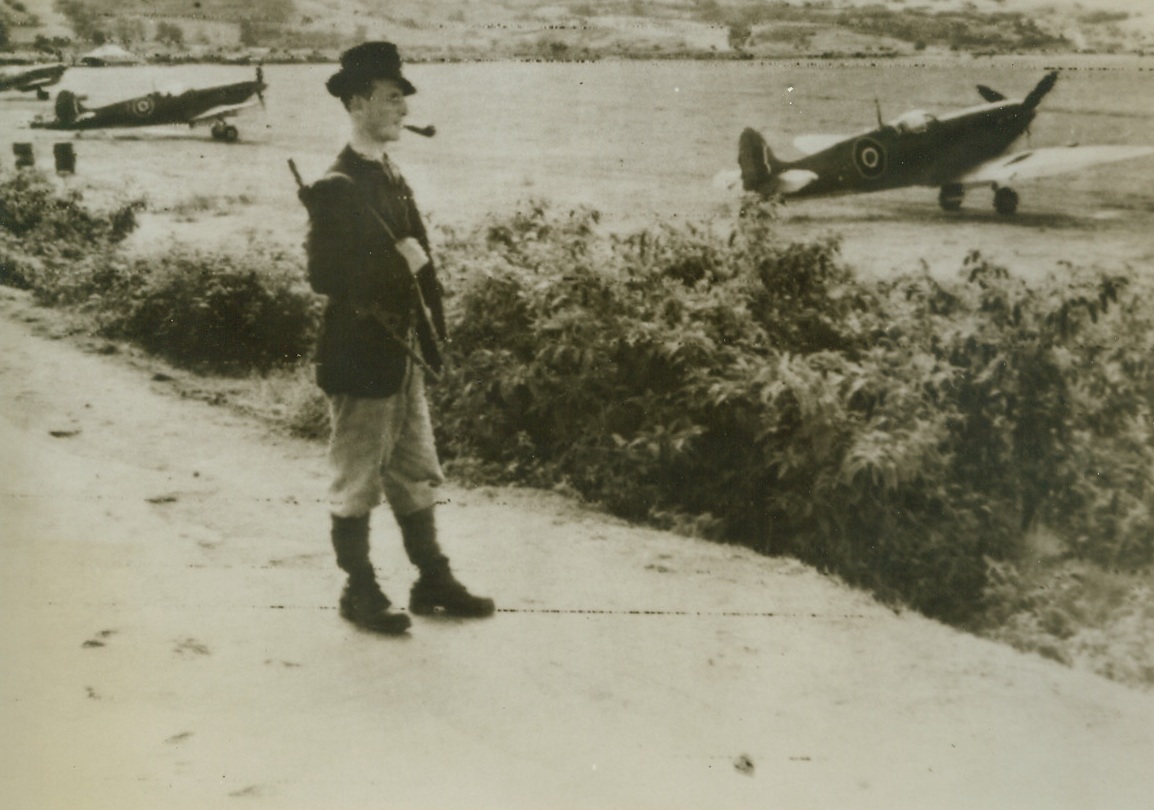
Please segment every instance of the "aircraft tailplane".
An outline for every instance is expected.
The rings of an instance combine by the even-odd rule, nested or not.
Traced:
[[[773,154],[763,136],[753,128],[746,128],[740,135],[738,161],[741,170],[742,184],[745,191],[762,191],[772,184],[774,176],[780,173],[785,167]]]

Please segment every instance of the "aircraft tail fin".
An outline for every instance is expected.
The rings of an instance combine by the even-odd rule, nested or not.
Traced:
[[[1023,107],[1029,110],[1035,109],[1041,101],[1053,88],[1057,81],[1059,75],[1057,71],[1052,71],[1046,75],[1030,93],[1026,97],[1023,101]]]
[[[77,95],[71,91],[65,90],[61,90],[57,95],[55,106],[55,114],[58,121],[63,124],[68,125],[74,123],[84,109]]]
[[[752,128],[746,128],[740,135],[738,161],[740,167],[743,188],[747,191],[756,191],[761,190],[772,184],[774,175],[779,174],[785,167],[774,155],[762,135]]]

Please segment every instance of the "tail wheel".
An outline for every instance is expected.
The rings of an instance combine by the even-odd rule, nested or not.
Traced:
[[[949,184],[941,187],[939,195],[939,203],[942,209],[946,211],[956,211],[960,209],[964,198],[965,192],[964,187],[959,184]]]
[[[1006,215],[1011,215],[1015,213],[1018,207],[1019,199],[1019,195],[1011,188],[1003,187],[996,189],[994,197],[994,208],[999,214]]]

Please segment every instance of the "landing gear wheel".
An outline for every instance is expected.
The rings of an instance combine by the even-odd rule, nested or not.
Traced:
[[[37,88],[36,93],[37,98],[42,101],[45,101],[49,99],[50,95],[48,91],[42,88]]]
[[[238,129],[234,126],[229,125],[224,127],[222,131],[222,140],[228,143],[233,143],[237,141],[239,136]]]
[[[223,139],[223,134],[225,127],[223,124],[218,122],[211,127],[211,135],[213,139],[219,140]]]
[[[997,212],[1002,215],[1011,215],[1015,213],[1017,209],[1019,201],[1019,195],[1011,188],[1003,187],[996,189],[994,197],[994,207]]]
[[[949,184],[941,187],[939,195],[939,204],[944,211],[956,211],[960,209],[963,201],[965,192],[964,187],[960,184]]]

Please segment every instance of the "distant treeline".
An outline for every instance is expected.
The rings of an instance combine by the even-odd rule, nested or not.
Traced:
[[[815,40],[848,34],[866,41],[877,39],[875,50],[934,48],[985,53],[1072,49],[1050,11],[981,13],[974,9],[936,10],[875,5],[848,7],[820,1],[796,5],[784,2],[684,0],[586,0],[544,8],[527,0],[507,0],[482,6],[463,0],[400,1],[372,7],[350,1],[322,5],[291,0],[202,0],[193,7],[184,0],[57,0],[56,8],[69,19],[77,44],[119,43],[127,47],[159,46],[175,52],[206,46],[258,47],[280,50],[338,50],[356,40],[387,33],[407,43],[408,52],[416,57],[586,59],[607,56],[739,56],[777,55],[783,52],[812,55]],[[685,23],[724,28],[723,45],[705,47],[675,33]],[[1091,29],[1126,19],[1125,13],[1097,12],[1077,19]],[[666,32],[660,41],[654,41],[654,31]]]
[[[981,13],[974,11],[931,11],[924,9],[892,9],[879,5],[849,8],[825,3],[809,3],[799,6],[781,2],[772,3],[748,2],[742,5],[721,5],[715,0],[700,0],[696,5],[698,15],[702,20],[730,26],[741,46],[747,48],[782,36],[778,28],[782,26],[809,36],[822,29],[840,29],[873,37],[901,40],[920,48],[936,46],[957,50],[1019,51],[1070,47],[1065,37],[1048,32],[1033,17],[1017,12]]]

